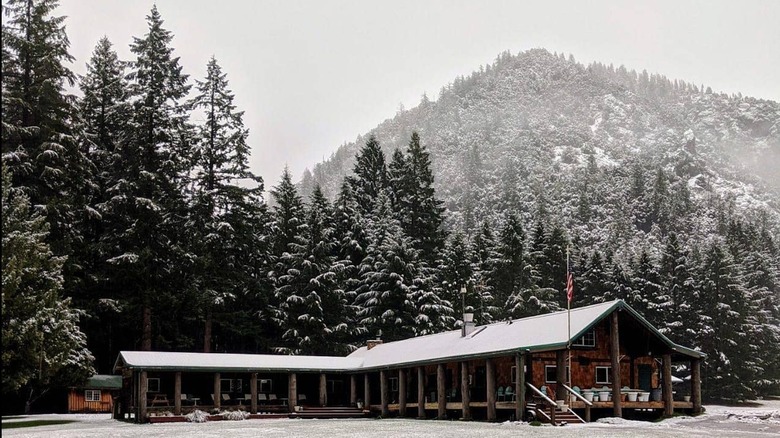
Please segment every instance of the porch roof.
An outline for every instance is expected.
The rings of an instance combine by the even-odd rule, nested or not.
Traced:
[[[168,371],[203,371],[226,372],[257,372],[262,371],[269,372],[346,371],[361,367],[362,359],[358,358],[327,356],[301,356],[248,354],[168,352],[148,351],[121,351],[115,365],[115,371],[121,368]]]

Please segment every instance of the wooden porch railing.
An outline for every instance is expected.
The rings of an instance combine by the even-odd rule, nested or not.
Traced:
[[[556,424],[555,415],[556,410],[557,406],[557,403],[551,399],[539,389],[529,382],[526,382],[527,387],[529,388],[547,404],[550,406],[550,415],[549,415],[551,423],[554,425]]]
[[[593,405],[593,403],[584,398],[581,394],[578,393],[568,386],[562,383],[562,387],[566,389],[567,391],[585,404],[585,422],[591,422],[591,408]]]

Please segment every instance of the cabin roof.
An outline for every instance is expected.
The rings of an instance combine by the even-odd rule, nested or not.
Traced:
[[[326,356],[299,356],[247,354],[193,353],[141,351],[121,351],[114,369],[124,368],[154,370],[223,371],[246,372],[263,371],[298,372],[311,371],[330,372],[341,371],[348,372],[392,367],[430,364],[439,362],[500,356],[526,351],[535,352],[559,350],[566,347],[569,341],[567,310],[542,315],[479,326],[469,335],[462,337],[460,329],[452,331],[379,344],[370,349],[363,347],[346,357]],[[705,357],[703,353],[675,344],[644,319],[641,315],[621,300],[571,309],[571,339],[577,339],[614,311],[626,311],[675,354],[695,358]]]

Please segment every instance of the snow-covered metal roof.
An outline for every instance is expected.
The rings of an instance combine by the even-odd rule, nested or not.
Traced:
[[[469,335],[462,337],[460,330],[451,331],[380,344],[369,350],[364,346],[346,357],[200,353],[122,351],[114,369],[129,368],[156,370],[221,371],[250,372],[259,371],[357,371],[365,369],[375,369],[506,355],[522,351],[549,351],[565,348],[569,340],[566,310],[537,316],[479,326]],[[619,309],[625,310],[672,350],[682,355],[699,358],[704,357],[703,353],[675,344],[659,332],[637,312],[620,299],[610,302],[571,309],[571,339],[577,339],[608,315]]]
[[[460,330],[424,336],[377,345],[370,350],[363,346],[347,357],[364,358],[362,369],[383,368],[391,366],[421,364],[468,358],[486,357],[506,355],[521,351],[547,351],[565,348],[568,342],[567,310],[522,319],[500,322],[478,327],[468,336],[462,338]],[[621,300],[577,308],[571,310],[571,339],[578,339],[589,329],[618,308],[626,310],[674,351],[687,356],[702,357],[701,353],[675,344],[660,333],[634,310]]]
[[[325,356],[303,356],[248,354],[202,353],[172,352],[139,351],[121,351],[114,368],[131,368],[149,370],[246,372],[265,371],[297,372],[310,371],[347,371],[359,368],[362,362],[360,358]]]

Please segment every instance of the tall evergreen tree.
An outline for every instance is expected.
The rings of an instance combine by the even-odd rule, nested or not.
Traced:
[[[163,21],[155,6],[147,17],[149,31],[143,38],[135,38],[130,50],[138,57],[133,64],[131,91],[133,109],[127,138],[118,148],[117,172],[109,188],[110,200],[104,205],[104,216],[113,229],[107,230],[107,247],[111,248],[109,263],[113,266],[112,273],[113,287],[121,289],[141,315],[140,349],[151,350],[153,341],[153,309],[163,303],[169,308],[177,306],[181,296],[173,295],[173,291],[187,290],[191,256],[187,251],[184,221],[186,216],[183,190],[190,164],[189,141],[185,119],[186,107],[180,101],[188,94],[187,76],[182,73],[178,58],[173,55],[171,32],[163,28]],[[158,331],[157,343],[166,343],[177,334]],[[166,319],[158,319],[158,324],[165,323]]]
[[[82,312],[71,307],[69,299],[62,299],[60,295],[63,285],[62,266],[65,258],[53,255],[46,241],[49,226],[42,216],[32,211],[29,198],[18,189],[11,189],[11,173],[3,165],[2,188],[2,359],[3,366],[2,381],[2,395],[24,392],[26,400],[25,412],[29,413],[33,403],[53,386],[80,384],[95,372],[92,367],[93,357],[87,347],[87,339],[79,328],[79,318]]]
[[[249,149],[246,143],[248,132],[243,123],[243,112],[236,110],[233,93],[228,87],[228,80],[213,56],[207,66],[206,79],[196,82],[197,95],[189,103],[194,110],[203,112],[206,121],[199,128],[192,159],[194,164],[193,189],[190,211],[190,220],[197,235],[193,242],[193,250],[197,258],[197,276],[193,284],[201,297],[201,306],[205,313],[203,351],[211,352],[213,311],[227,300],[233,300],[242,296],[241,292],[248,279],[243,275],[249,268],[240,264],[240,252],[255,243],[252,235],[240,235],[237,230],[247,227],[246,222],[257,220],[261,212],[263,184],[262,179],[249,171],[248,161]],[[249,238],[250,242],[239,242],[238,238]]]

